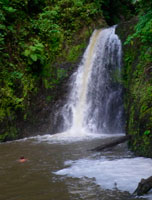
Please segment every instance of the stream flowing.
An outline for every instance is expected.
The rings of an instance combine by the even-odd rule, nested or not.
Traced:
[[[132,195],[142,177],[147,178],[152,175],[152,159],[137,157],[128,150],[126,142],[113,148],[98,153],[90,150],[96,147],[111,141],[117,137],[124,135],[124,128],[123,91],[120,81],[121,75],[121,42],[115,32],[115,26],[102,30],[95,30],[85,51],[81,62],[78,68],[71,77],[69,93],[67,100],[62,108],[57,111],[54,117],[54,126],[58,126],[59,133],[52,135],[37,136],[0,144],[0,200],[119,200],[152,199],[152,192],[140,198]],[[28,160],[22,164],[17,160],[23,155]]]

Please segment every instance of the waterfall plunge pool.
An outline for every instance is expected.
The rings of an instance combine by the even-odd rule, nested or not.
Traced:
[[[138,198],[131,195],[141,178],[146,178],[151,175],[152,169],[152,159],[144,158],[134,157],[132,153],[128,151],[126,143],[119,145],[114,148],[98,153],[90,151],[89,150],[101,144],[112,140],[114,137],[105,135],[98,137],[91,138],[87,137],[75,142],[75,138],[67,139],[66,138],[65,134],[57,134],[59,135],[49,136],[50,135],[32,137],[21,140],[0,144],[0,181],[0,199],[5,200],[16,200],[20,199],[25,200],[91,200],[122,200],[145,199],[149,200],[152,199],[151,195]],[[24,163],[19,163],[18,158],[23,155],[29,160]],[[58,139],[60,136],[60,142]]]

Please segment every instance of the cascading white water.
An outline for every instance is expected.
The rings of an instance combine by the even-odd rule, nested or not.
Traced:
[[[121,61],[121,42],[118,37],[115,33],[115,27],[113,27],[108,29],[104,29],[100,34],[99,40],[97,42],[97,46],[95,50],[96,52],[95,57],[93,63],[91,74],[91,78],[88,86],[87,101],[87,115],[85,119],[85,123],[90,130],[94,132],[122,132],[123,116],[122,88],[122,86],[118,83],[118,79],[120,79]]]
[[[102,30],[95,30],[91,38],[88,46],[83,56],[83,58],[77,70],[73,75],[71,79],[71,90],[68,99],[66,103],[63,107],[60,113],[60,119],[62,116],[62,125],[60,124],[61,129],[60,132],[70,130],[70,132],[78,134],[89,132],[93,133],[110,132],[122,132],[122,118],[123,113],[122,98],[122,88],[119,83],[114,79],[120,75],[121,61],[121,43],[118,37],[115,33],[115,27],[116,26]]]

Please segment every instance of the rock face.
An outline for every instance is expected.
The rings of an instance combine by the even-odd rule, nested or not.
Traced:
[[[72,63],[68,62],[60,63],[59,62],[58,67],[66,69],[67,73],[67,75],[58,86],[57,84],[56,87],[52,89],[40,88],[40,89],[37,95],[33,96],[31,99],[31,103],[28,116],[26,120],[21,119],[23,118],[17,120],[17,124],[16,124],[20,134],[19,133],[19,138],[22,138],[31,136],[49,134],[53,134],[57,132],[58,131],[54,125],[53,123],[55,114],[59,108],[60,107],[64,104],[68,91],[68,81],[71,74],[77,66],[78,62],[79,64],[79,57],[77,61]]]
[[[131,149],[138,155],[149,157],[152,157],[152,98],[152,78],[151,67],[152,65],[150,57],[151,57],[151,49],[148,45],[143,42],[138,38],[134,38],[131,42],[126,45],[125,42],[128,36],[134,33],[134,29],[138,21],[137,17],[132,19],[133,20],[118,25],[117,29],[117,33],[121,39],[123,44],[123,69],[122,80],[124,87],[125,92],[124,97],[124,102],[126,114],[126,133],[131,135],[131,139],[129,143]]]
[[[134,194],[140,196],[145,194],[149,192],[152,188],[152,176],[146,179],[141,179],[140,183],[139,183],[137,188],[134,192]]]

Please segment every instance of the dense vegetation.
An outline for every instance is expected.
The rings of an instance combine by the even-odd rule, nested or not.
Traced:
[[[151,11],[152,6],[152,2],[148,1],[141,1],[143,0],[135,2],[137,5],[136,9],[138,14],[138,20],[136,19],[133,20],[133,23],[129,22],[128,26],[124,27],[124,31],[128,30],[133,33],[129,35],[129,36],[125,42],[124,53],[124,73],[123,80],[124,86],[126,90],[125,95],[126,121],[126,128],[128,134],[132,135],[132,140],[131,138],[130,145],[131,149],[137,153],[138,155],[142,155],[152,157],[152,9]]]
[[[19,137],[21,130],[16,122],[26,121],[30,119],[31,109],[37,106],[35,102],[38,101],[40,93],[44,93],[45,104],[54,100],[56,90],[69,75],[73,65],[71,64],[77,62],[87,44],[88,39],[94,28],[104,27],[107,26],[105,20],[109,26],[130,19],[137,15],[138,21],[127,27],[123,34],[130,35],[125,42],[124,51],[124,62],[123,83],[126,91],[125,95],[126,121],[127,133],[133,135],[130,144],[133,150],[143,155],[151,156],[150,151],[152,152],[152,80],[151,52],[152,34],[152,10],[151,12],[152,3],[148,0],[80,0],[0,0],[0,7],[0,79],[0,126],[1,130],[0,135],[0,140],[3,141]]]
[[[0,66],[0,97],[0,115],[1,131],[0,140],[12,139],[16,137],[18,131],[15,124],[18,117],[23,120],[28,119],[28,109],[31,103],[31,96],[38,94],[40,88],[49,89],[53,89],[67,76],[67,72],[64,68],[56,67],[55,63],[60,63],[64,61],[75,62],[86,45],[86,40],[90,35],[94,28],[90,25],[96,26],[94,21],[100,18],[99,24],[104,24],[102,18],[102,13],[100,9],[98,9],[98,3],[89,1],[61,0],[62,1],[44,0],[11,0],[13,1],[3,0],[0,3],[0,18],[1,22],[0,27],[1,61]],[[50,95],[46,99],[50,100],[54,97]],[[82,32],[81,30],[85,28],[88,27]]]

